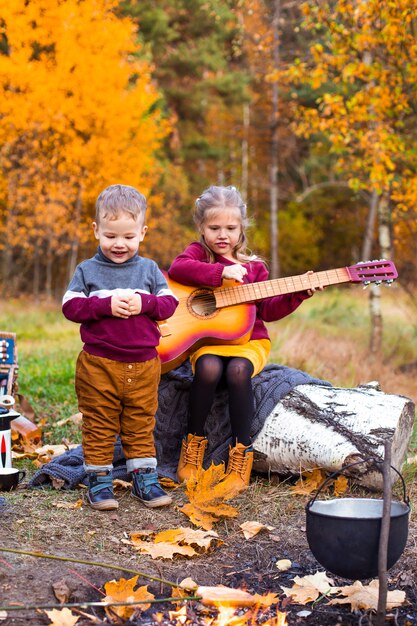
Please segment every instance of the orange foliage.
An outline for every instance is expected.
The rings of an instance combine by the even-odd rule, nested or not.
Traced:
[[[147,195],[161,173],[154,154],[170,129],[156,106],[160,97],[151,79],[151,69],[136,41],[132,21],[115,16],[113,10],[118,4],[112,0],[35,0],[28,4],[20,0],[9,0],[2,9],[0,32],[7,44],[7,52],[0,55],[0,190],[4,208],[3,232],[8,246],[21,246],[26,255],[45,254],[51,258],[66,253],[74,243],[84,242],[88,237],[92,203],[103,187],[115,182],[135,185]]]

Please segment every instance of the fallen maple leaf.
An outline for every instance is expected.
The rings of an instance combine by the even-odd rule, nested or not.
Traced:
[[[258,534],[260,531],[265,530],[271,531],[275,529],[273,526],[269,526],[255,521],[247,521],[240,525],[240,526],[246,539],[250,539]]]
[[[223,517],[235,517],[239,514],[236,508],[225,503],[225,500],[229,500],[238,494],[240,490],[238,485],[224,483],[225,474],[223,465],[216,465],[212,464],[207,470],[200,468],[186,483],[186,492],[189,502],[179,509],[183,513],[188,516],[192,523],[207,530],[211,530],[214,523]]]
[[[62,419],[57,422],[56,421],[56,426],[62,426],[67,424],[71,422],[77,425],[81,425],[82,421],[82,413],[78,412],[78,413],[74,414],[68,418],[66,418]]]
[[[162,487],[174,489],[177,489],[182,486],[173,480],[167,477],[159,477],[159,482]]]
[[[179,528],[171,530],[162,531],[155,535],[154,540],[155,543],[164,542],[172,542],[197,546],[207,552],[213,545],[220,545],[224,543],[215,531],[210,531],[198,530],[185,527],[179,527]]]
[[[299,479],[295,485],[290,488],[291,492],[296,495],[311,495],[312,492],[317,490],[320,485],[322,484],[326,477],[324,471],[318,468],[311,470],[307,470],[302,473]]]
[[[28,458],[36,460],[36,464],[37,466],[45,464],[49,462],[53,459],[64,454],[67,450],[75,448],[79,444],[61,444],[53,445],[48,444],[40,447],[28,442],[24,443],[22,442],[21,448],[23,452],[13,451],[12,455],[14,459],[21,459]]]
[[[365,586],[359,581],[355,581],[352,585],[337,588],[337,591],[342,594],[346,598],[335,598],[329,601],[329,604],[350,604],[353,611],[362,609],[366,610],[370,609],[377,610],[378,606],[379,588],[379,581],[376,579],[371,581],[369,585]],[[397,590],[387,591],[387,600],[386,609],[391,609],[404,603],[406,598],[404,591]]]
[[[202,552],[207,552],[214,545],[219,545],[223,543],[214,531],[195,530],[190,528],[180,527],[181,528],[166,530],[156,534],[152,531],[147,530],[134,532],[130,534],[132,545],[141,552],[151,555],[154,558],[168,558],[172,559],[176,554],[189,557],[194,556]],[[148,541],[143,541],[144,536]],[[152,543],[149,539],[154,539]]]
[[[154,559],[159,558],[168,559],[172,559],[177,555],[188,557],[192,557],[198,554],[195,549],[187,545],[181,545],[163,542],[156,544],[138,539],[133,538],[133,546],[143,554],[148,554]]]
[[[63,604],[68,602],[71,594],[71,592],[64,578],[62,580],[52,583],[53,592],[58,601]]]
[[[132,487],[132,483],[128,481],[126,481],[119,479],[114,479],[113,482],[113,488],[116,490],[121,489],[130,490]]]
[[[67,509],[75,509],[82,508],[83,504],[83,501],[84,500],[80,499],[75,502],[67,502],[58,500],[58,501],[52,503],[52,505],[56,507],[56,508]]]
[[[341,475],[335,480],[333,490],[334,488],[334,496],[338,497],[346,492],[349,484],[348,479],[346,476]]]
[[[143,586],[133,591],[138,579],[138,575],[128,580],[122,578],[117,581],[114,580],[106,583],[104,588],[107,595],[102,602],[130,602],[148,600],[154,600],[154,595],[147,591],[147,586]],[[149,602],[136,605],[118,606],[105,606],[106,615],[110,618],[115,615],[124,619],[128,619],[137,611],[146,611],[151,605]]]
[[[74,626],[79,619],[79,616],[74,616],[71,611],[67,608],[60,609],[62,610],[53,609],[49,611],[45,610],[46,614],[51,621],[49,626]]]
[[[315,601],[320,595],[324,595],[336,593],[338,591],[338,587],[332,587],[333,581],[332,579],[328,578],[325,572],[317,572],[313,575],[309,575],[302,577],[294,577],[294,586],[291,588],[281,587],[286,595],[292,597],[296,603],[303,604]]]

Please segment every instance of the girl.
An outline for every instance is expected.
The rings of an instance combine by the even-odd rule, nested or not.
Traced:
[[[303,300],[311,296],[315,290],[311,290],[268,298],[257,303],[257,313],[250,340],[242,345],[211,345],[197,349],[190,357],[194,376],[190,391],[188,433],[182,443],[177,475],[179,482],[186,480],[202,465],[207,442],[204,427],[213,402],[216,389],[220,383],[227,385],[233,445],[230,449],[225,481],[232,482],[241,489],[245,489],[249,483],[253,460],[253,450],[250,437],[250,428],[254,413],[254,400],[251,379],[265,367],[270,351],[270,340],[265,323],[281,319],[296,309]],[[191,243],[173,262],[168,273],[173,280],[188,286],[220,287],[224,279],[232,279],[240,283],[250,283],[268,280],[268,272],[264,262],[256,256],[249,256],[246,251],[246,239],[245,232],[248,225],[246,206],[235,187],[209,186],[196,201],[194,220],[200,235],[200,241]]]

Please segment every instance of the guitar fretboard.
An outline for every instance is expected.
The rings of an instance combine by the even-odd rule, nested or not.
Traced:
[[[312,288],[325,287],[331,285],[347,282],[351,282],[351,277],[346,267],[326,271],[316,272],[310,275],[306,274],[254,283],[238,285],[234,287],[228,287],[214,291],[217,308],[252,302],[274,296],[294,293]]]

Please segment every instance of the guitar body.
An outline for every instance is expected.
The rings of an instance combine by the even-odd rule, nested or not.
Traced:
[[[172,317],[159,324],[161,335],[160,343],[157,349],[161,360],[163,374],[180,365],[190,354],[203,345],[236,344],[246,343],[249,339],[256,317],[256,306],[252,304],[240,304],[223,308],[216,308],[215,295],[218,290],[226,289],[236,284],[232,281],[225,281],[221,287],[215,289],[184,286],[174,281],[165,275],[169,287],[178,299],[179,303]]]

